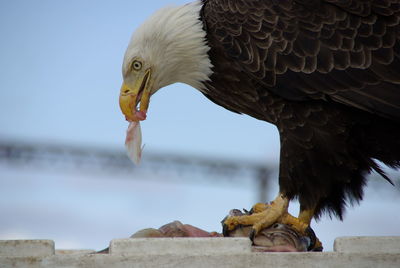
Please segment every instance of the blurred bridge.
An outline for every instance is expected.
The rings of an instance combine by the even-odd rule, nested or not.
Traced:
[[[208,157],[204,157],[164,153],[156,153],[145,151],[140,165],[136,166],[129,160],[124,151],[91,147],[70,146],[57,144],[23,143],[19,142],[0,141],[0,163],[16,166],[29,166],[38,169],[43,169],[74,170],[85,171],[98,170],[112,174],[121,173],[129,174],[135,172],[142,174],[151,174],[160,179],[166,178],[165,174],[174,175],[173,177],[189,177],[194,180],[202,180],[211,183],[216,183],[224,181],[238,185],[243,184],[246,179],[254,180],[257,186],[257,200],[264,200],[266,201],[270,199],[267,195],[270,180],[276,172],[276,167],[268,166],[264,164],[251,162],[244,160],[239,161]]]
[[[250,180],[256,191],[255,200],[260,201],[268,201],[272,197],[267,195],[271,180],[277,177],[277,166],[240,160],[236,160],[180,154],[160,153],[145,151],[140,165],[136,166],[130,161],[123,150],[105,149],[94,147],[73,146],[57,144],[9,142],[0,140],[0,163],[22,167],[33,167],[37,169],[54,169],[66,171],[71,170],[77,170],[81,172],[91,172],[95,170],[109,173],[111,177],[114,174],[139,174],[144,176],[135,176],[135,178],[142,177],[148,177],[165,180],[167,178],[188,178],[192,181],[204,181],[210,184],[225,182],[240,187]],[[375,174],[370,182],[377,186],[387,184]],[[390,174],[399,192],[400,180],[398,172]]]

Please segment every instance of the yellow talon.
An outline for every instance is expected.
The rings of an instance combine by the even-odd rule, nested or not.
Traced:
[[[313,216],[314,209],[306,210],[301,210],[298,218],[295,217],[288,213],[289,200],[284,195],[279,195],[276,199],[269,204],[262,203],[258,203],[253,206],[250,212],[250,215],[232,216],[226,218],[223,222],[223,232],[224,236],[228,236],[230,231],[234,230],[239,226],[252,226],[252,230],[249,237],[252,239],[264,229],[265,229],[276,223],[279,223],[287,225],[291,227],[302,236],[310,236],[310,223]],[[311,231],[315,243],[312,242],[313,248],[322,248],[322,243],[314,236],[312,229]]]
[[[309,225],[303,222],[299,219],[295,217],[288,213],[287,213],[281,217],[280,222],[280,223],[289,225],[290,226],[302,235],[306,235],[305,231],[308,227]]]
[[[269,205],[265,203],[258,203],[254,205],[251,210],[252,213],[259,213],[267,209],[268,209]]]

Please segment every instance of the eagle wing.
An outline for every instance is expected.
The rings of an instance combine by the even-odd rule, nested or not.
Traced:
[[[400,122],[400,1],[396,0],[297,0],[240,0],[236,1],[218,0],[205,0],[204,17],[208,34],[222,45],[225,56],[237,64],[242,71],[265,88],[286,99],[293,100],[320,100],[333,101],[370,112]]]

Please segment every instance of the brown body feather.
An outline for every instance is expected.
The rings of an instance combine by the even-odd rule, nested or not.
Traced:
[[[290,198],[298,197],[302,208],[316,207],[316,216],[325,211],[341,217],[347,201],[358,201],[362,199],[365,175],[374,170],[385,176],[376,163],[375,158],[392,167],[400,167],[400,1],[396,0],[328,0],[324,1],[310,0],[299,1],[291,0],[203,0],[202,18],[207,34],[207,40],[211,49],[209,54],[214,66],[211,81],[205,83],[208,89],[206,96],[216,103],[234,112],[243,113],[276,125],[280,133],[281,145],[280,168],[280,190]]]

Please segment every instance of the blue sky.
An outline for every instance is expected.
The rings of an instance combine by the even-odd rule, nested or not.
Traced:
[[[0,1],[0,139],[19,140],[30,142],[57,142],[76,145],[88,145],[124,149],[125,131],[128,126],[119,110],[118,98],[121,81],[121,68],[122,58],[133,30],[156,9],[171,3],[183,3],[187,1],[90,1],[44,1]],[[230,208],[249,208],[254,201],[251,188],[236,189],[225,187],[176,185],[120,179],[103,178],[99,181],[97,174],[49,174],[34,170],[23,171],[0,166],[0,213],[5,220],[0,221],[0,239],[25,238],[54,238],[60,247],[89,247],[99,249],[112,238],[128,236],[139,228],[156,227],[173,220],[179,220],[210,230],[218,230],[220,220]],[[279,139],[275,127],[247,116],[234,114],[210,102],[198,92],[189,86],[178,84],[162,89],[152,98],[148,118],[142,125],[143,139],[146,146],[145,151],[161,151],[205,155],[265,162],[277,162],[279,158]],[[365,235],[400,234],[398,228],[400,221],[398,214],[392,215],[390,211],[399,209],[390,200],[399,198],[397,191],[387,190],[387,194],[370,193],[361,207],[354,209],[343,224],[325,217],[316,227],[316,231],[324,241],[332,242],[334,236],[354,234]],[[169,207],[177,208],[170,215],[164,213]],[[140,222],[135,215],[139,213],[146,216]],[[376,217],[370,217],[371,209],[379,212]],[[151,205],[151,214],[147,209],[146,205]],[[189,213],[192,209],[200,213]]]
[[[0,31],[2,36],[0,46],[0,110],[0,137],[6,138],[47,141],[122,147],[124,141],[127,124],[119,110],[118,95],[122,79],[121,74],[122,58],[133,30],[156,9],[171,3],[184,3],[185,1],[165,1],[2,1],[0,5]],[[245,158],[260,161],[278,161],[279,141],[275,127],[247,116],[234,114],[212,103],[196,90],[186,85],[176,84],[160,90],[152,99],[147,121],[142,124],[143,138],[147,150],[158,150],[209,154],[237,158]]]

